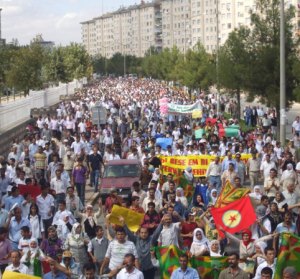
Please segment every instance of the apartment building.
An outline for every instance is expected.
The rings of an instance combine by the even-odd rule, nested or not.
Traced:
[[[160,50],[162,46],[161,29],[161,19],[160,0],[156,0],[148,3],[142,1],[141,4],[130,6],[126,8],[121,8],[114,12],[106,14],[88,21],[82,22],[82,37],[83,43],[87,50],[92,55],[101,55],[108,58],[117,52],[128,55],[134,55],[140,57],[144,56],[150,47]]]
[[[100,54],[106,57],[111,57],[114,53],[119,52],[123,54],[132,54],[140,57],[144,56],[148,49],[152,47],[159,50],[163,48],[171,48],[176,45],[183,54],[200,41],[207,51],[211,53],[216,51],[218,44],[223,45],[232,31],[242,25],[250,26],[250,11],[256,9],[255,4],[255,0],[153,0],[147,3],[143,1],[139,4],[125,8],[121,8],[115,12],[106,14],[102,16],[82,23],[82,40],[88,52],[92,55]],[[293,21],[294,29],[294,34],[299,33],[299,18],[300,14],[299,8]],[[293,5],[297,8],[298,4],[298,0],[286,0],[285,6]]]

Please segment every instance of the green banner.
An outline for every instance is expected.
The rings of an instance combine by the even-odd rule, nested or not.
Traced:
[[[191,105],[181,105],[172,103],[168,104],[168,113],[171,114],[192,114],[193,110],[201,110],[201,106],[200,102],[197,102]]]

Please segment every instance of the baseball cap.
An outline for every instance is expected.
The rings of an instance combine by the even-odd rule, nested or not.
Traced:
[[[62,255],[64,259],[65,258],[71,258],[72,257],[72,253],[70,251],[66,250],[67,251],[64,251]]]

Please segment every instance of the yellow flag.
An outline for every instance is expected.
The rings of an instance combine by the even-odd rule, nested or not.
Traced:
[[[138,213],[134,211],[127,208],[116,205],[114,205],[111,213],[109,219],[110,222],[117,225],[121,225],[120,221],[119,223],[119,218],[121,215],[124,219],[127,226],[132,232],[136,232],[139,228],[144,217],[144,214]]]
[[[29,275],[18,273],[17,272],[5,271],[2,277],[2,279],[41,279],[41,277],[40,277]]]
[[[228,194],[234,190],[234,188],[231,184],[230,181],[227,180],[225,184],[222,188],[220,194],[217,199],[216,204],[215,202],[215,207],[221,207],[221,205],[224,199]]]
[[[223,207],[231,203],[244,197],[251,192],[249,188],[238,188],[234,189],[229,193],[222,199],[219,207]]]
[[[192,117],[193,119],[202,118],[202,111],[198,109],[194,110],[192,112]]]

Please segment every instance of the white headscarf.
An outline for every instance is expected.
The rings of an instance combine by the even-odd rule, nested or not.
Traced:
[[[203,230],[199,228],[196,228],[193,233],[193,243],[199,245],[199,246],[203,245],[207,246],[208,249],[210,247],[209,242],[209,241],[205,236]],[[198,239],[196,235],[199,231],[200,232],[202,236],[200,240]]]
[[[217,197],[215,197],[212,195],[215,191],[216,192],[218,191],[215,189],[213,189],[210,194],[211,200],[211,202],[214,206],[217,200]]]
[[[80,238],[81,234],[76,233],[76,230],[80,225],[81,227],[80,223],[75,223],[72,228],[71,234],[74,239],[78,240]]]
[[[210,256],[219,257],[221,256],[220,251],[220,242],[217,240],[212,240],[210,243],[209,249],[210,251]],[[213,244],[214,244],[217,243],[219,248],[217,253],[212,251],[211,248]]]
[[[159,168],[155,168],[153,173],[152,176],[152,180],[158,181],[160,177],[160,173],[157,174],[156,171],[160,169]]]
[[[289,163],[288,165],[287,163],[287,168],[286,170],[282,172],[281,181],[289,179],[294,179],[295,175],[294,168],[293,170],[293,165]]]
[[[254,193],[250,193],[249,196],[255,199],[260,201],[262,194],[260,193],[258,193],[254,190],[259,189],[259,190],[261,189],[259,185],[256,185],[255,187],[254,185],[253,192]]]

